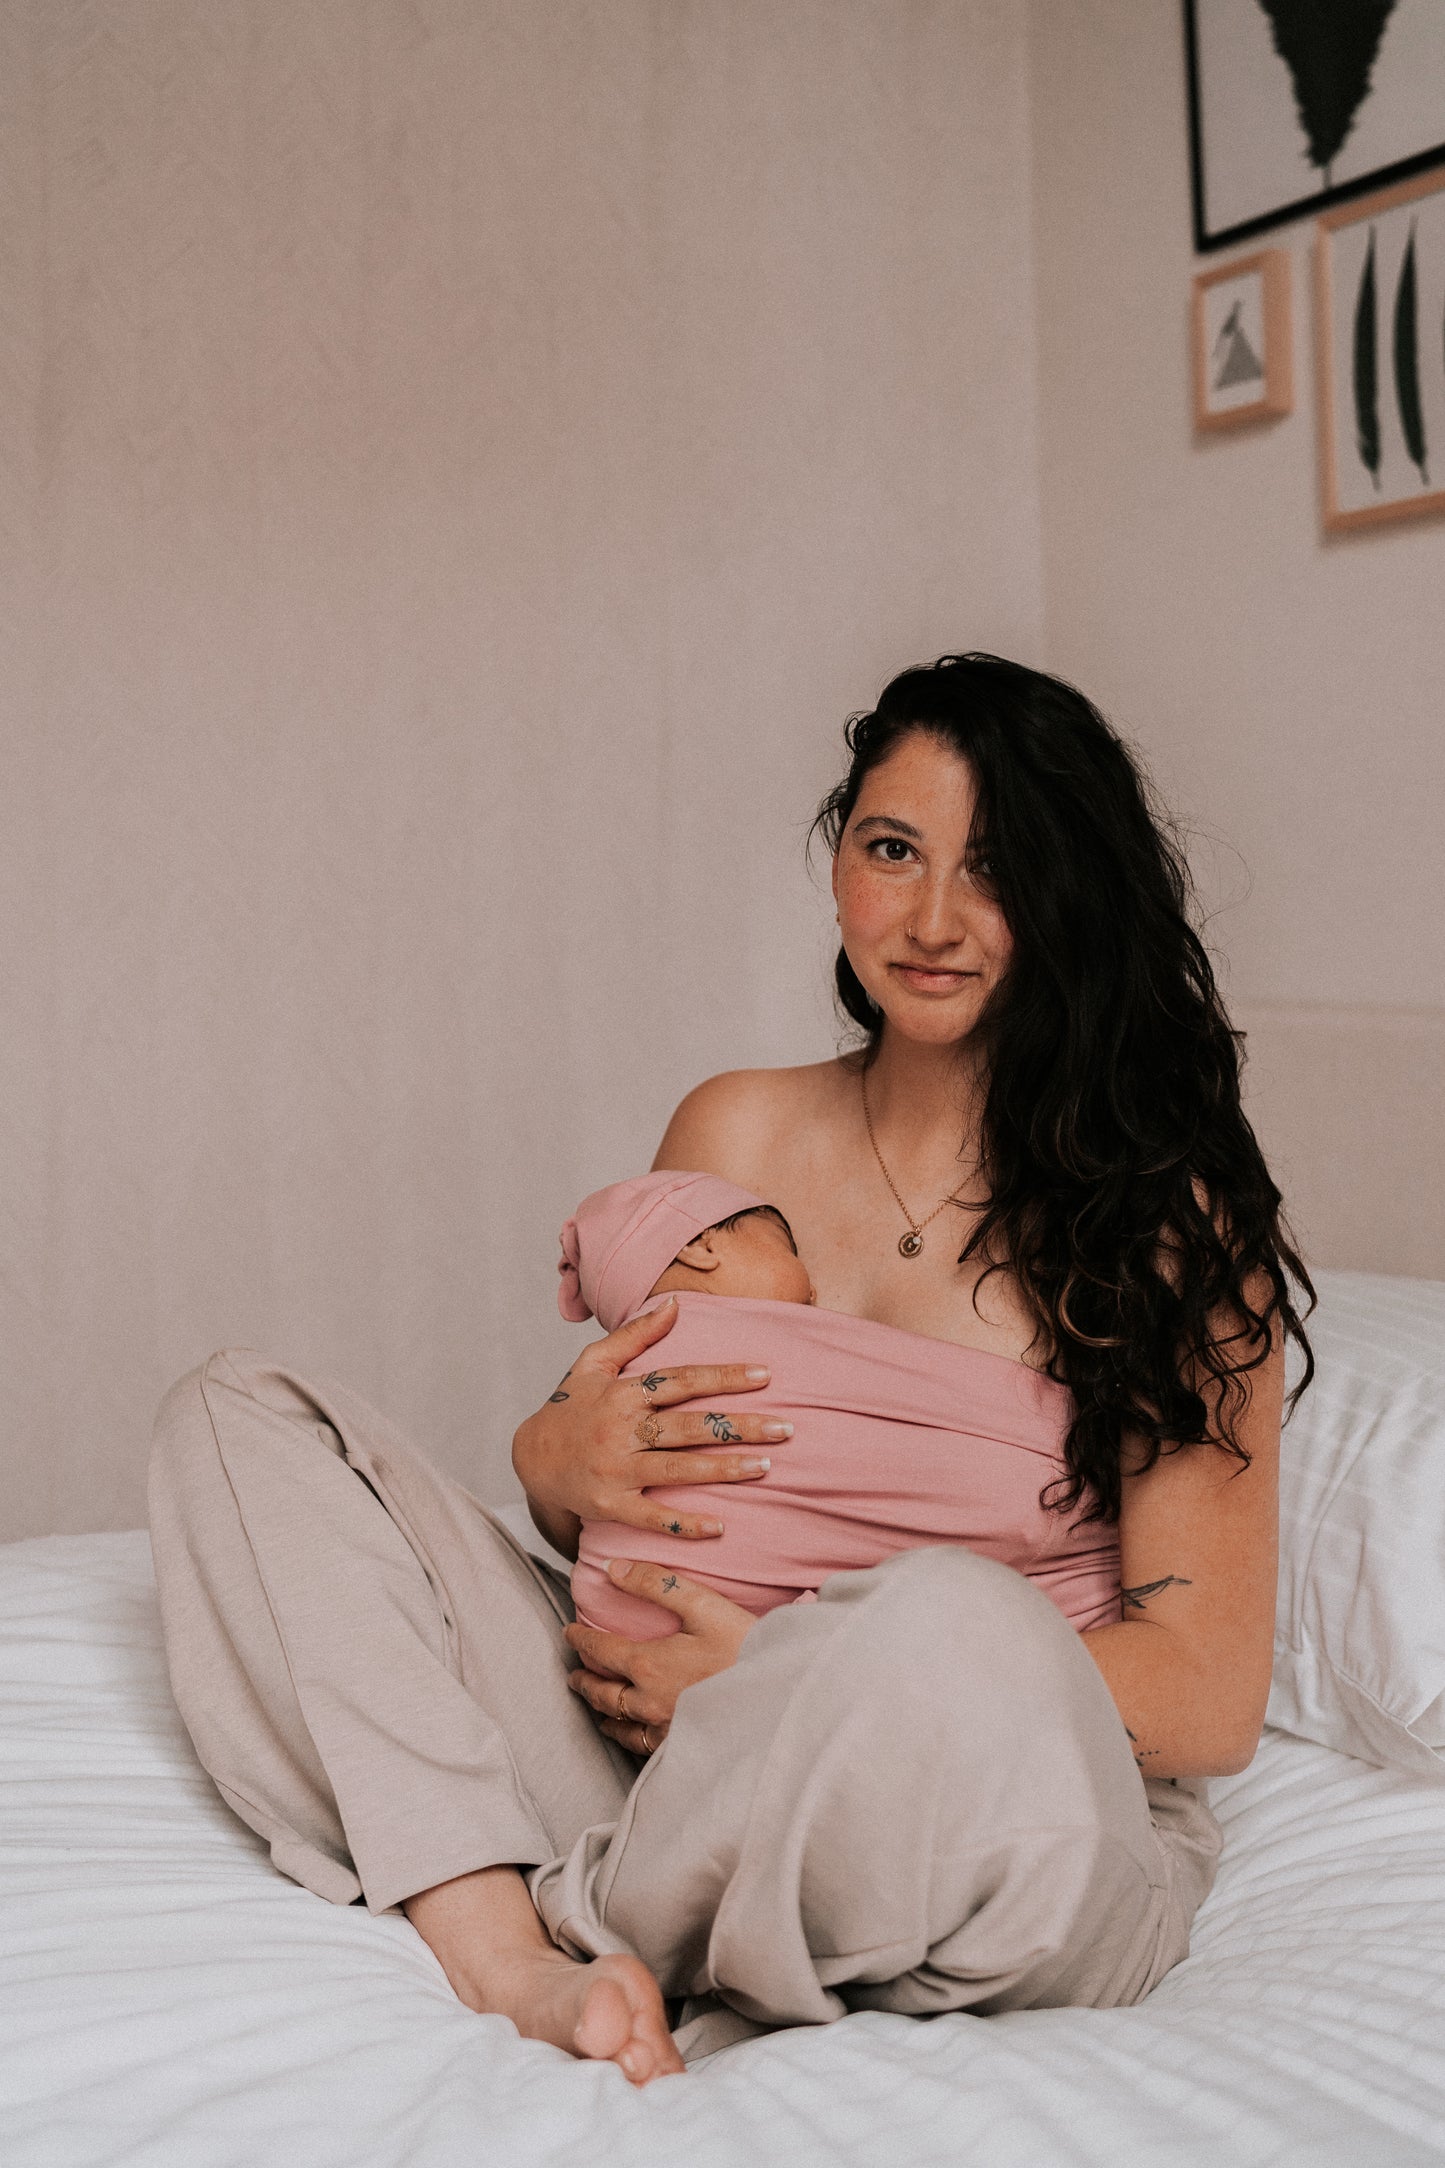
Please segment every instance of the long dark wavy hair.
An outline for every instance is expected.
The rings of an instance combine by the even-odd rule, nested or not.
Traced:
[[[1132,1434],[1130,1469],[1152,1467],[1162,1453],[1209,1441],[1247,1466],[1235,1426],[1248,1398],[1246,1375],[1267,1360],[1274,1316],[1306,1357],[1288,1412],[1311,1381],[1315,1366],[1288,1276],[1315,1307],[1315,1296],[1240,1097],[1244,1035],[1230,1025],[1207,953],[1191,922],[1192,886],[1181,838],[1125,744],[1082,693],[1054,677],[990,655],[969,652],[903,671],[844,732],[852,763],[812,823],[835,854],[864,779],[907,735],[922,730],[967,760],[977,800],[968,851],[1012,932],[1013,954],[974,1031],[987,1079],[977,1147],[988,1201],[958,1258],[1013,1272],[1033,1317],[1047,1375],[1070,1390],[1075,1408],[1065,1447],[1066,1475],[1045,1488],[1041,1502],[1086,1521],[1118,1518],[1125,1433]],[[868,1067],[881,1044],[883,1018],[840,949],[835,968],[838,1002],[865,1037],[857,1057]],[[1256,1309],[1245,1293],[1263,1275],[1271,1292]]]

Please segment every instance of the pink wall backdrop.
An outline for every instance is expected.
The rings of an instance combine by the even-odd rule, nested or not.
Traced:
[[[555,1230],[580,1193],[647,1164],[675,1099],[717,1068],[826,1056],[835,1041],[824,981],[831,910],[802,872],[802,831],[839,758],[841,722],[903,664],[969,642],[1037,656],[1041,646],[1025,19],[1003,0],[669,0],[306,0],[8,1],[0,10],[0,486],[4,773],[0,804],[0,1533],[135,1526],[152,1412],[167,1382],[224,1341],[259,1345],[356,1384],[483,1496],[510,1493],[509,1436],[580,1342],[554,1313]]]

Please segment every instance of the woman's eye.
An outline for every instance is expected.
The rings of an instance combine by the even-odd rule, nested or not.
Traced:
[[[886,854],[896,852],[899,856],[886,856],[885,862],[898,864],[904,862],[912,848],[901,838],[884,838],[878,839],[869,847],[871,851]]]

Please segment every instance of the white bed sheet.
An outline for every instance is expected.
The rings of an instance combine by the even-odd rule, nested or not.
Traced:
[[[1166,2157],[1172,2168],[1247,2168],[1275,2162],[1389,2168],[1445,2158],[1445,1784],[1386,1773],[1272,1732],[1249,1771],[1213,1787],[1227,1842],[1218,1885],[1197,1923],[1193,1953],[1140,2009],[911,2020],[872,2013],[742,2044],[638,2094],[612,2068],[584,2065],[463,2009],[404,1917],[329,1906],[283,1879],[198,1770],[167,1690],[145,1534],[39,1539],[0,1548],[0,2161],[13,2168],[468,2168],[685,2162],[688,2168],[951,2163],[1001,2168],[1111,2168]]]

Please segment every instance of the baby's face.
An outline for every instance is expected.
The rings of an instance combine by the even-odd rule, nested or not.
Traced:
[[[782,1225],[769,1214],[752,1211],[731,1227],[711,1227],[687,1244],[653,1289],[654,1294],[692,1289],[722,1295],[811,1304],[817,1299],[806,1266],[796,1254]]]

